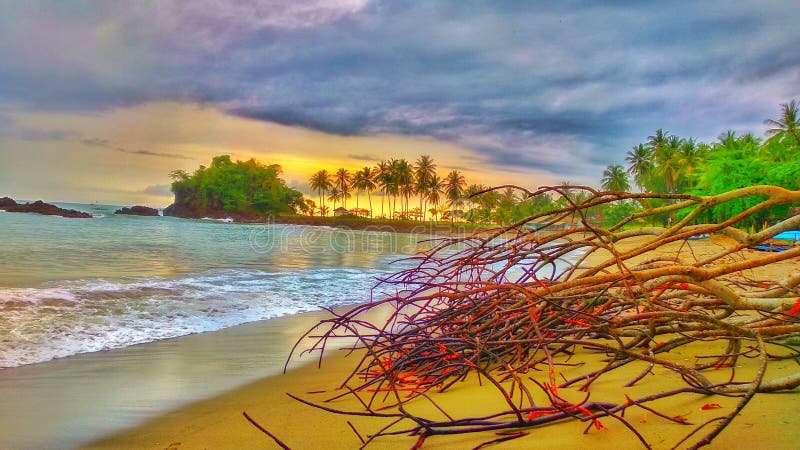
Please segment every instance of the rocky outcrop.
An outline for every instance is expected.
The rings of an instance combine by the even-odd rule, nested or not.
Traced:
[[[0,198],[0,209],[4,209],[8,207],[13,207],[18,205],[17,202],[12,199],[8,197],[4,197]]]
[[[140,205],[136,205],[131,207],[124,207],[115,211],[115,214],[127,215],[148,216],[159,216],[159,213],[157,209],[144,206]]]
[[[192,219],[231,219],[236,222],[247,222],[258,223],[262,222],[266,219],[267,215],[252,214],[226,211],[222,209],[215,209],[207,207],[195,207],[174,203],[163,210],[163,215],[167,216]]]
[[[69,218],[93,218],[91,214],[75,210],[61,208],[51,204],[39,200],[31,203],[20,204],[8,197],[4,197],[0,199],[0,208],[8,212],[14,212],[35,213],[45,215],[54,215]]]

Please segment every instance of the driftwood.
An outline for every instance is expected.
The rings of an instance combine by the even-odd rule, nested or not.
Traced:
[[[296,397],[300,401],[331,412],[393,419],[389,425],[363,439],[365,446],[384,436],[404,434],[417,435],[415,449],[436,435],[490,432],[484,446],[534,433],[537,427],[565,420],[585,421],[588,428],[602,429],[609,420],[620,422],[648,449],[651,445],[624,413],[633,407],[685,427],[689,420],[654,409],[652,401],[678,395],[737,396],[741,399],[732,410],[692,429],[676,446],[696,448],[710,443],[756,394],[788,390],[800,385],[800,372],[770,380],[764,376],[771,362],[800,356],[794,343],[800,335],[800,273],[791,273],[779,280],[755,278],[752,271],[800,256],[800,246],[780,253],[746,253],[748,248],[786,230],[800,228],[800,216],[790,217],[762,231],[750,234],[734,227],[745,218],[772,206],[800,202],[800,192],[769,186],[754,186],[711,197],[600,192],[587,187],[546,187],[527,195],[557,195],[567,198],[567,207],[529,218],[514,225],[465,237],[438,240],[431,250],[414,257],[417,265],[381,280],[382,285],[395,287],[398,294],[361,305],[320,323],[302,338],[311,339],[310,352],[323,352],[332,339],[356,339],[350,347],[362,355],[336,397],[314,402]],[[682,384],[675,389],[617,402],[588,401],[598,393],[595,381],[633,362],[646,369],[626,384],[633,387],[656,368],[667,368]],[[507,406],[481,417],[461,418],[439,406],[431,393],[444,391],[469,376],[477,377],[482,385],[493,387]],[[592,208],[622,200],[639,202],[646,208],[606,230],[586,220]],[[758,197],[761,202],[719,224],[695,224],[706,209],[743,197]],[[686,255],[693,237],[700,235],[728,236],[734,244],[720,247],[713,255],[677,258],[675,245]],[[587,357],[600,355],[603,362],[575,379],[558,378],[561,366],[582,364]],[[354,395],[364,408],[353,411],[336,410],[329,401]],[[419,417],[407,406],[417,401],[432,403],[438,412],[437,417]],[[365,313],[377,307],[391,310],[385,321],[373,324],[363,319]],[[668,227],[645,227],[638,224],[666,214],[677,219]],[[547,227],[567,221],[577,226],[550,233],[538,232],[526,224]],[[754,360],[756,369],[744,380],[735,369],[739,361]],[[570,389],[587,392],[584,401],[569,401],[563,391]],[[724,344],[725,351],[713,355],[701,354],[716,343]],[[583,264],[591,256],[596,261],[591,268]],[[575,192],[583,192],[583,200],[575,202]],[[546,403],[536,403],[533,397],[546,398]],[[680,351],[686,359],[669,357]]]

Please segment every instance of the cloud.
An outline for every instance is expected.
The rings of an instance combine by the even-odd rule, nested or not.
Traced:
[[[165,197],[170,197],[174,196],[171,190],[171,186],[167,184],[161,184],[157,185],[151,185],[138,192],[145,194],[154,196]]]
[[[55,141],[66,140],[75,138],[76,133],[68,130],[51,130],[41,129],[17,123],[15,119],[5,114],[0,114],[0,139],[27,141]]]
[[[376,162],[381,160],[382,159],[377,156],[375,156],[371,154],[367,154],[366,153],[362,154],[349,154],[348,153],[347,158],[362,161]]]
[[[190,160],[191,158],[180,154],[165,152],[159,152],[141,149],[132,149],[113,143],[109,140],[97,138],[85,138],[80,140],[80,143],[88,146],[99,147],[119,152],[137,155],[161,157],[165,158],[182,159]]]
[[[487,2],[456,0],[420,3],[379,0],[304,1],[153,1],[89,4],[66,0],[47,9],[20,3],[0,5],[0,58],[15,63],[0,65],[0,101],[23,109],[90,112],[153,101],[200,102],[237,116],[347,136],[394,134],[443,140],[469,149],[477,164],[523,173],[534,169],[570,179],[599,180],[603,165],[621,162],[627,150],[660,126],[681,135],[714,136],[728,128],[761,130],[761,120],[777,115],[778,105],[800,95],[799,11],[792,1],[772,0],[760,4],[714,0],[704,2],[680,1],[668,8],[645,2]],[[181,155],[129,149],[105,141],[98,146],[136,154],[177,158]]]

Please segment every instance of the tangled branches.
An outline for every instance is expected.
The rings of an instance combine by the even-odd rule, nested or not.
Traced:
[[[791,273],[779,280],[772,275],[800,255],[800,246],[781,253],[755,253],[747,249],[783,231],[800,228],[800,216],[789,218],[760,232],[749,234],[733,227],[742,220],[771,206],[800,202],[800,192],[768,186],[754,186],[711,197],[600,192],[584,187],[548,187],[527,195],[562,195],[567,206],[509,226],[466,237],[442,239],[429,251],[414,257],[416,265],[380,281],[396,289],[395,295],[365,304],[320,323],[303,338],[312,340],[311,351],[323,352],[332,339],[351,338],[360,360],[337,396],[322,402],[299,401],[337,413],[390,419],[386,427],[368,436],[365,445],[381,437],[404,434],[417,435],[415,449],[431,436],[491,432],[486,444],[518,438],[548,423],[579,420],[600,431],[612,419],[631,431],[644,447],[651,448],[646,436],[624,414],[632,407],[676,424],[689,425],[687,418],[656,410],[657,400],[683,395],[736,397],[740,400],[724,414],[693,427],[677,445],[702,446],[711,442],[757,393],[791,390],[800,384],[800,371],[767,380],[767,367],[776,361],[790,361],[800,355],[794,344],[800,332],[800,273]],[[496,392],[502,406],[478,417],[458,417],[459,411],[447,410],[432,392],[442,392],[469,378]],[[645,208],[605,230],[588,220],[591,210],[620,201],[638,202]],[[693,224],[708,209],[746,196],[760,199],[754,206],[719,224]],[[641,386],[651,374],[672,378],[634,398],[597,382],[624,372],[624,387]],[[357,398],[362,410],[345,412],[329,406],[332,400],[349,396]],[[641,223],[666,214],[680,219],[667,227],[642,227]],[[365,313],[384,308],[386,320],[374,323],[364,319]],[[415,403],[432,405],[434,414],[416,412]],[[714,409],[719,405],[709,402],[703,409]],[[585,194],[576,202],[576,191]],[[693,241],[711,236],[708,242]]]

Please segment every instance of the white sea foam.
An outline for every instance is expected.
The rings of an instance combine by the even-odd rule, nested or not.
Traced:
[[[217,270],[175,278],[130,278],[120,281],[93,279],[54,282],[38,288],[11,288],[0,291],[0,368],[35,363],[76,354],[117,348],[195,333],[213,331],[243,323],[367,300],[378,271],[344,268],[318,268],[311,271],[305,270],[274,272],[240,269]]]

